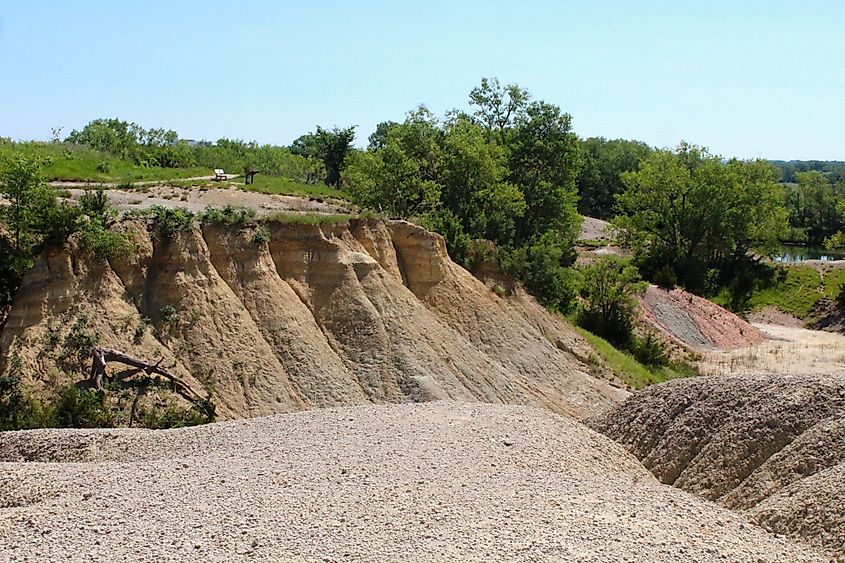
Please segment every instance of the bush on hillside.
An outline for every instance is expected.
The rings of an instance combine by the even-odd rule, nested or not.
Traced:
[[[616,346],[625,349],[634,349],[633,329],[636,317],[636,306],[633,296],[639,289],[639,275],[635,267],[613,258],[607,257],[584,269],[581,296],[583,300],[578,316],[578,323],[587,330],[604,338]]]

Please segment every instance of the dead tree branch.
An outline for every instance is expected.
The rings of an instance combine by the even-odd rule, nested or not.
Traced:
[[[190,401],[195,402],[201,398],[178,377],[167,369],[161,367],[163,358],[154,364],[135,358],[117,350],[102,348],[93,348],[92,353],[92,364],[90,376],[99,392],[103,390],[103,379],[107,376],[106,363],[111,362],[117,362],[137,368],[143,371],[148,375],[153,374],[158,374],[170,380],[174,386],[175,391]]]

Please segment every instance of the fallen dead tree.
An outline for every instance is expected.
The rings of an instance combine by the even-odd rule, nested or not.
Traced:
[[[167,369],[161,366],[163,358],[154,364],[142,360],[128,355],[120,351],[116,350],[96,347],[92,349],[92,363],[90,377],[98,391],[103,391],[103,380],[107,375],[107,362],[116,362],[138,368],[148,375],[155,374],[163,376],[171,381],[175,391],[191,402],[199,401],[201,398],[179,378]]]

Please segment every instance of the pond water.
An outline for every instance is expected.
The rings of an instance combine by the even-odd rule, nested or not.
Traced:
[[[829,261],[836,260],[845,260],[845,250],[827,250],[823,246],[811,245],[792,245],[782,244],[774,256],[775,262],[788,263],[793,263],[811,260]]]

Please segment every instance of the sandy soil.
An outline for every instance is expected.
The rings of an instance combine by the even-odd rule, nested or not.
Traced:
[[[845,335],[779,325],[753,323],[767,338],[762,343],[748,347],[722,352],[704,352],[700,367],[705,374],[786,374],[791,373],[814,374],[840,374],[845,372]]]
[[[804,327],[804,321],[794,316],[773,307],[767,306],[760,310],[751,313],[747,315],[747,320],[752,323],[772,325],[778,325],[786,327],[799,328]]]
[[[441,402],[418,405],[372,406],[320,410],[169,431],[108,430],[94,431],[53,430],[0,434],[1,458],[18,460],[29,452],[42,462],[0,462],[0,561],[62,561],[167,560],[214,561],[543,561],[825,561],[824,557],[753,525],[736,513],[659,482],[620,446],[571,419],[542,410],[516,406]]]

